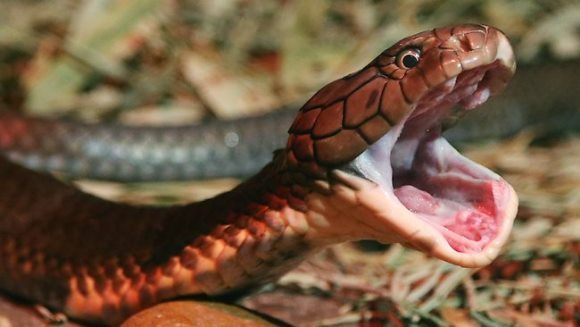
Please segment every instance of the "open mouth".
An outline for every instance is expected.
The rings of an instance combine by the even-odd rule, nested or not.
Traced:
[[[408,224],[417,223],[430,226],[435,229],[455,252],[469,255],[481,253],[494,242],[503,243],[511,226],[512,220],[506,212],[513,209],[512,191],[510,186],[496,174],[484,167],[464,157],[451,146],[442,136],[443,127],[453,120],[455,115],[463,113],[484,103],[492,92],[495,72],[503,67],[497,62],[464,72],[432,90],[419,101],[412,113],[351,163],[349,168],[380,185],[389,197],[393,196],[418,220],[401,222],[397,224]]]

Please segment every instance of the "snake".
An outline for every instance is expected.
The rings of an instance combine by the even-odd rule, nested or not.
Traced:
[[[471,111],[504,89],[515,72],[515,56],[507,37],[498,29],[485,25],[465,24],[437,28],[404,38],[382,52],[366,66],[321,88],[299,110],[289,128],[287,142],[258,173],[229,191],[200,202],[169,206],[138,206],[108,201],[83,192],[47,174],[34,171],[5,159],[0,159],[0,289],[83,321],[100,324],[116,325],[134,313],[162,301],[193,295],[219,296],[275,280],[324,247],[341,242],[367,239],[387,243],[399,243],[449,263],[465,267],[483,267],[496,258],[509,235],[517,211],[518,197],[508,182],[495,173],[461,155],[443,136],[443,129],[462,112]]]
[[[141,182],[202,179],[222,177],[249,177],[271,160],[273,151],[285,145],[287,134],[283,127],[291,124],[300,105],[293,104],[278,109],[271,113],[234,120],[209,120],[200,124],[176,126],[134,126],[115,123],[80,123],[74,120],[59,118],[41,118],[6,110],[0,110],[0,152],[12,160],[35,170],[53,172],[72,179],[86,178],[127,182]],[[519,65],[518,71],[501,97],[492,97],[478,110],[467,112],[458,126],[445,130],[445,138],[453,145],[482,140],[511,136],[525,128],[533,127],[541,134],[547,134],[580,131],[580,92],[572,92],[569,86],[580,84],[580,80],[576,73],[580,68],[580,60],[550,60],[540,64]]]

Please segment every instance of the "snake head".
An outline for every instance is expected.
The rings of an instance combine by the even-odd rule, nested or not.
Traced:
[[[442,137],[443,128],[455,115],[475,108],[503,90],[515,71],[514,53],[505,35],[495,28],[483,25],[460,25],[435,29],[403,39],[386,50],[361,70],[330,83],[317,92],[302,108],[290,129],[285,158],[290,169],[329,183],[335,194],[343,193],[345,185],[354,194],[343,201],[354,201],[352,219],[363,220],[364,226],[371,226],[367,234],[359,236],[386,242],[396,240],[458,265],[473,267],[483,266],[495,258],[508,237],[517,209],[517,197],[511,186],[498,175],[462,156]]]

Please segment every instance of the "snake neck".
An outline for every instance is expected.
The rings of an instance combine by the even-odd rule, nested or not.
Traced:
[[[177,263],[181,269],[174,268],[174,273],[181,276],[174,278],[173,284],[189,285],[178,291],[176,295],[200,292],[212,295],[226,292],[241,287],[274,279],[293,268],[311,253],[329,244],[368,237],[373,232],[360,226],[359,221],[351,218],[354,206],[349,198],[353,195],[333,191],[328,181],[312,182],[302,174],[289,171],[286,162],[286,155],[281,151],[276,154],[273,161],[254,177],[226,193],[201,203],[183,207],[181,215],[191,217],[203,215],[203,211],[210,207],[214,210],[215,224],[208,232],[195,238],[192,242],[183,247],[180,254],[167,261]]]
[[[364,215],[357,211],[356,192],[337,183],[321,180],[314,181],[288,169],[284,152],[280,151],[259,174],[228,192],[202,202],[177,207],[136,207],[108,202],[80,192],[49,177],[32,172],[0,159],[0,177],[5,176],[0,195],[7,199],[0,207],[0,287],[87,321],[117,324],[132,313],[156,303],[179,296],[201,294],[218,295],[230,291],[271,281],[293,268],[313,252],[328,244],[367,237],[378,238],[356,218]],[[22,185],[36,185],[22,194]],[[42,214],[30,209],[32,203],[42,210]]]
[[[309,190],[291,183],[286,177],[280,164],[282,159],[277,158],[254,177],[228,192],[201,203],[183,207],[180,215],[188,217],[209,216],[205,213],[211,206],[213,223],[206,233],[197,237],[190,243],[183,247],[178,256],[181,271],[183,284],[187,286],[175,295],[190,294],[199,292],[212,295],[219,294],[242,287],[271,280],[279,276],[293,267],[319,246],[312,241],[314,228],[310,221],[305,199]]]
[[[109,296],[95,288],[87,290],[87,285],[95,285],[94,278],[89,274],[74,277],[69,282],[70,292],[65,305],[66,311],[74,316],[86,317],[99,321],[105,315],[108,323],[117,323],[132,313],[165,299],[194,294],[220,295],[241,288],[258,285],[275,279],[295,267],[310,254],[329,244],[367,237],[372,234],[371,228],[360,227],[360,221],[350,218],[355,212],[356,205],[350,202],[351,193],[336,192],[328,181],[313,182],[303,175],[288,171],[284,152],[279,152],[272,161],[257,175],[228,192],[202,202],[164,211],[166,224],[162,229],[162,233],[171,233],[173,242],[160,252],[169,254],[159,258],[153,257],[135,269],[140,272],[128,278],[115,276],[112,282],[116,286],[116,279],[121,280],[120,287],[113,287],[113,295]]]

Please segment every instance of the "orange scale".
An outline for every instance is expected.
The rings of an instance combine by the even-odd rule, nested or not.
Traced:
[[[406,75],[408,71],[404,69],[398,69],[394,71],[390,76],[392,79],[399,80],[403,79]]]
[[[356,91],[346,100],[346,106],[344,120],[345,127],[350,128],[354,128],[360,125],[364,121],[377,114],[380,107],[380,100],[382,91],[387,80],[379,77],[372,80]]]
[[[320,178],[324,178],[325,176],[325,169],[321,167],[318,163],[314,161],[309,161],[311,162],[300,162],[298,166],[301,171],[306,173],[312,176]],[[303,212],[302,208],[298,209],[300,207],[295,207],[296,203],[292,202],[290,197],[288,200],[290,205],[294,208],[298,210],[302,210]],[[309,208],[304,208],[307,209]]]
[[[483,47],[485,45],[486,41],[486,37],[484,33],[482,32],[473,32],[465,34],[465,36],[471,49],[479,49]]]
[[[443,51],[440,55],[440,61],[444,71],[447,77],[456,76],[463,70],[461,63],[457,55],[454,51]]]
[[[314,141],[314,144],[317,161],[324,165],[331,165],[331,166],[343,164],[353,159],[365,150],[367,146],[366,141],[360,136],[356,130],[351,130],[343,129],[338,134],[322,139]]]
[[[377,75],[377,69],[374,67],[367,67],[357,72],[349,75],[348,75],[325,86],[310,99],[304,106],[304,110],[311,110],[308,108],[326,106],[331,103],[346,97],[349,94],[355,90],[361,85],[365,83]]]
[[[380,55],[374,62],[376,65],[381,66],[386,66],[394,63],[394,56],[383,54],[384,55]]]
[[[344,103],[340,101],[326,108],[321,112],[316,121],[312,130],[312,138],[317,139],[325,137],[336,133],[343,128],[342,124],[344,112]],[[301,158],[296,154],[299,159]]]
[[[296,167],[299,161],[298,160],[292,150],[290,141],[289,141],[287,146],[286,157],[286,161],[290,167]]]
[[[367,143],[371,144],[375,142],[388,132],[392,126],[380,115],[378,115],[367,121],[358,128],[359,133],[363,136]]]
[[[308,161],[314,159],[313,147],[313,143],[310,135],[297,135],[294,139],[293,143],[291,145],[292,151],[295,155],[298,160],[303,161]]]
[[[398,65],[397,67],[395,63],[393,63],[386,66],[380,68],[381,72],[390,77],[395,71],[399,70]]]
[[[438,28],[434,29],[434,32],[437,38],[441,40],[445,40],[449,38],[451,36],[452,28],[453,27],[450,26],[446,27]]]
[[[407,72],[406,77],[401,80],[401,85],[405,98],[411,102],[415,103],[429,90],[429,86],[426,83],[426,81],[422,73],[419,69],[412,69]]]
[[[390,80],[387,84],[383,92],[381,102],[381,115],[386,119],[389,124],[395,125],[401,121],[411,109],[404,96],[401,89],[399,81]]]
[[[298,117],[294,121],[292,125],[289,130],[290,133],[296,133],[300,134],[309,132],[313,127],[317,119],[317,118],[321,111],[321,108],[317,108],[311,110],[298,113]]]
[[[429,67],[429,69],[422,70],[423,75],[429,85],[433,87],[442,83],[447,79],[445,72],[442,67],[439,59],[439,55],[436,53],[425,54],[421,59],[422,61],[422,67]]]

